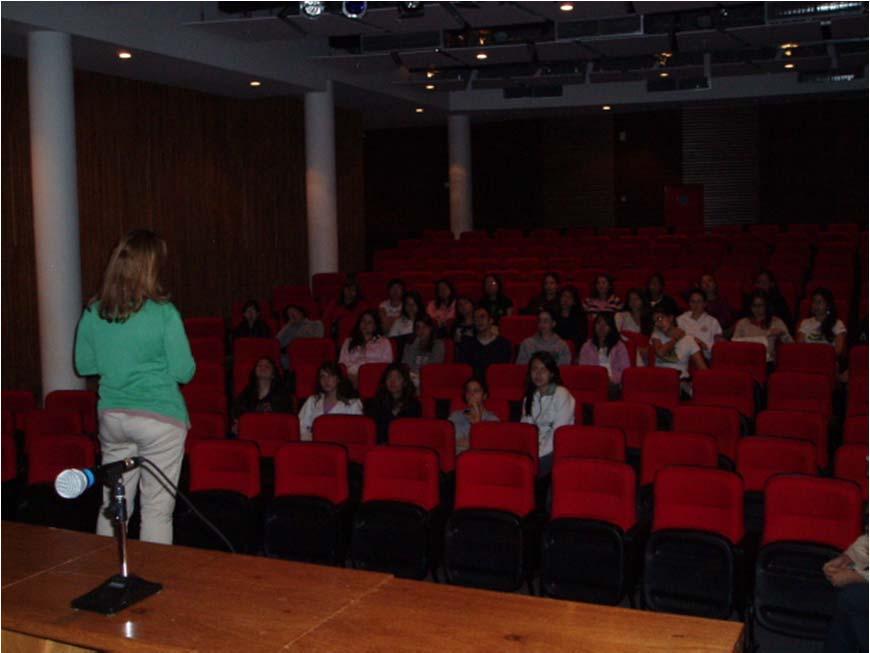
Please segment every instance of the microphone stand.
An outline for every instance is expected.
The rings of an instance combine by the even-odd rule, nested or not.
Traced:
[[[120,574],[115,575],[93,590],[71,601],[72,608],[93,611],[103,614],[112,615],[162,590],[162,585],[128,573],[127,548],[127,513],[126,494],[123,479],[124,469],[118,468],[107,474],[104,483],[112,489],[112,502],[106,510],[106,515],[114,521],[120,560]]]

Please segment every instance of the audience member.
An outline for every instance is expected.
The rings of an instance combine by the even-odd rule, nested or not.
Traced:
[[[663,301],[668,301],[672,303],[675,301],[664,293],[665,285],[664,277],[661,273],[657,272],[649,277],[646,288],[646,300],[649,305],[651,310],[656,308],[659,303]]]
[[[539,476],[545,476],[551,472],[553,460],[553,433],[561,426],[573,424],[575,417],[575,400],[562,383],[558,366],[552,355],[547,352],[536,352],[530,360],[527,373],[525,397],[523,401],[521,422],[535,425],[538,429],[539,451]]]
[[[474,313],[475,327],[475,336],[463,340],[456,349],[457,362],[469,364],[477,378],[486,378],[486,370],[490,364],[499,363],[511,363],[513,354],[512,345],[508,340],[496,332],[493,317],[487,307],[482,305],[477,308]]]
[[[676,306],[671,299],[659,302],[653,309],[654,329],[650,342],[655,354],[655,366],[675,369],[680,372],[681,379],[689,380],[689,367],[690,361],[699,369],[707,369],[706,361],[697,342],[676,325]],[[683,389],[687,394],[691,395],[691,389],[688,384],[684,384]]]
[[[435,299],[429,302],[426,311],[427,315],[433,320],[436,329],[438,337],[446,337],[448,328],[455,318],[456,302],[455,291],[452,283],[445,279],[439,279],[435,285]]]
[[[868,649],[868,535],[863,534],[842,554],[824,565],[823,572],[830,583],[837,588],[836,604],[824,646],[824,653],[867,653]]]
[[[422,409],[408,367],[401,363],[391,363],[385,370],[378,387],[377,394],[371,409],[371,416],[376,420],[378,436],[378,443],[382,444],[387,442],[390,423],[397,418],[421,417]]]
[[[307,399],[299,412],[299,417],[301,440],[308,441],[312,440],[313,424],[317,417],[324,415],[363,415],[363,407],[361,401],[356,397],[351,383],[343,373],[339,365],[330,361],[322,364],[318,371],[318,383],[316,393]]]
[[[286,413],[294,413],[293,388],[286,388],[282,382],[280,373],[274,362],[269,357],[263,357],[256,362],[251,371],[247,385],[234,401],[232,413],[233,414],[232,433],[236,434],[238,430],[238,420],[243,413],[267,413],[271,412]]]
[[[468,297],[458,297],[456,301],[456,320],[452,328],[452,338],[455,343],[459,343],[465,338],[474,336],[474,304]]]
[[[581,309],[578,290],[572,284],[564,287],[559,291],[559,309],[555,317],[556,321],[555,333],[566,342],[573,342],[576,346],[586,339],[587,325],[587,320]]]
[[[704,290],[700,288],[695,288],[690,291],[688,296],[689,310],[677,317],[677,326],[688,336],[693,338],[700,348],[705,358],[709,361],[712,356],[712,350],[715,342],[724,339],[722,328],[718,320],[706,311],[706,295]]]
[[[337,300],[329,305],[324,312],[323,317],[324,324],[330,325],[330,337],[337,340],[341,334],[346,333],[347,326],[355,321],[363,309],[362,296],[359,286],[354,277],[348,277],[341,289]]]
[[[610,382],[613,386],[621,386],[621,379],[624,370],[630,367],[630,359],[628,349],[621,339],[615,323],[613,314],[609,312],[602,312],[597,315],[593,324],[593,334],[581,348],[578,361],[579,365],[590,365],[604,367],[607,371]]]
[[[725,299],[720,296],[718,284],[713,274],[703,274],[700,279],[700,287],[705,295],[706,303],[706,313],[716,319],[719,323],[723,331],[727,331],[732,325],[732,315],[731,308]]]
[[[838,319],[835,302],[831,291],[825,288],[817,288],[812,295],[810,310],[810,316],[802,320],[798,326],[796,338],[798,343],[826,344],[834,347],[838,358],[844,356],[846,349],[846,328],[842,321]]]
[[[611,276],[604,274],[598,274],[593,281],[592,290],[592,295],[584,300],[583,305],[584,311],[589,314],[597,314],[603,312],[616,312],[622,308],[622,301],[615,294],[613,288],[613,282]]]
[[[756,290],[751,294],[749,308],[751,312],[749,317],[742,318],[735,324],[732,338],[733,342],[757,342],[765,345],[767,349],[767,360],[770,364],[775,361],[776,350],[778,343],[789,343],[793,342],[786,325],[780,318],[774,315],[766,292],[762,290]]]
[[[443,363],[445,359],[445,350],[443,341],[435,336],[435,327],[429,316],[423,315],[416,320],[415,339],[410,343],[405,345],[401,362],[408,367],[413,382],[416,388],[419,388],[421,368],[425,365]]]
[[[234,330],[232,335],[233,339],[240,338],[267,338],[271,337],[271,330],[267,323],[262,319],[259,304],[256,300],[248,300],[244,305],[242,311],[242,319]]]
[[[470,430],[473,424],[484,421],[499,421],[498,416],[486,409],[485,402],[488,398],[488,389],[484,380],[473,377],[466,381],[463,387],[463,399],[465,403],[465,408],[451,413],[448,419],[453,423],[456,439],[456,453],[458,454],[468,449],[470,445]]]
[[[371,310],[365,310],[358,318],[350,337],[346,339],[341,348],[338,362],[346,366],[348,376],[354,388],[357,388],[359,367],[367,363],[389,363],[393,361],[393,354],[392,347],[388,339],[382,335],[377,311]]]
[[[285,323],[275,336],[283,351],[294,340],[300,338],[322,338],[324,334],[323,323],[318,320],[309,320],[304,308],[297,305],[289,305],[284,310]],[[285,369],[289,369],[290,363],[288,355],[282,354],[282,365]]]
[[[403,298],[403,306],[401,314],[394,322],[387,336],[393,338],[405,338],[414,334],[414,324],[418,316],[424,315],[423,305],[423,301],[420,295],[417,291],[406,291]]]
[[[644,292],[637,288],[631,288],[626,294],[625,310],[615,313],[615,323],[619,332],[639,333],[645,335],[651,335],[653,328],[651,312]]]
[[[560,278],[558,274],[554,272],[547,272],[543,277],[542,282],[541,293],[531,298],[523,313],[529,315],[537,315],[541,310],[546,309],[550,311],[554,316],[558,311],[559,305],[558,292],[560,284]]]
[[[403,301],[405,290],[404,282],[398,278],[394,278],[389,281],[387,285],[387,298],[379,304],[378,310],[379,310],[382,327],[386,333],[390,332],[395,321],[401,316],[404,305]]]
[[[516,362],[520,364],[527,364],[536,351],[546,351],[551,353],[557,361],[558,365],[569,365],[571,361],[571,352],[567,344],[554,331],[556,324],[554,316],[549,309],[543,308],[538,312],[538,330],[536,335],[527,338],[521,343]]]
[[[768,296],[768,301],[773,316],[779,317],[786,325],[793,325],[793,318],[788,302],[782,294],[779,288],[774,274],[768,270],[762,270],[756,278],[753,289],[765,291]],[[751,311],[747,310],[745,314],[749,315]]]
[[[484,278],[483,285],[483,296],[478,305],[487,309],[496,325],[502,317],[511,315],[513,311],[513,303],[508,297],[504,295],[502,279],[498,276],[493,274],[489,274]]]

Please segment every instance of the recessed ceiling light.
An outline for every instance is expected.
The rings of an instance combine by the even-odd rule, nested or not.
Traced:
[[[252,87],[257,87],[261,86],[261,82],[257,80],[253,80],[249,82],[249,85]]]
[[[669,77],[669,73],[664,71],[659,73],[659,77],[664,78],[665,78]]]
[[[606,111],[610,111],[611,110],[611,106],[609,105],[604,105],[603,107],[602,105],[602,110]]]
[[[791,43],[784,43],[780,45],[780,49],[786,50],[789,49],[794,49],[799,47],[799,44],[789,42]]]
[[[419,114],[424,113],[424,109],[421,107],[417,107],[415,110],[415,112]]]
[[[425,89],[431,91],[436,89],[434,88],[436,88],[434,84],[427,84],[426,86],[425,84]]]
[[[791,63],[786,63],[784,66],[785,69],[793,69],[795,68],[795,64]]]
[[[488,57],[489,56],[485,53],[481,52],[476,55],[476,59],[482,61],[487,59]]]
[[[564,12],[568,12],[573,11],[574,7],[573,3],[569,2],[563,2],[560,6],[560,10]]]
[[[125,50],[120,50],[117,54],[118,58],[123,59],[131,59],[132,55],[129,51]]]
[[[436,72],[431,70],[426,72],[426,77],[429,79],[435,78]]]

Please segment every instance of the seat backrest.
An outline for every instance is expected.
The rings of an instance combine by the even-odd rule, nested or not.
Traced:
[[[470,445],[472,449],[478,450],[482,449],[487,450],[505,451],[524,454],[532,459],[537,470],[539,449],[537,426],[531,424],[511,422],[477,422],[470,427]]]
[[[764,384],[767,380],[767,348],[762,344],[758,343],[719,341],[714,344],[712,351],[712,367],[716,370],[736,370],[748,372],[757,383]]]
[[[98,396],[96,392],[87,390],[56,390],[49,393],[45,398],[45,409],[52,412],[71,412],[78,413],[82,419],[82,427],[86,433],[96,433],[98,429],[97,405],[98,401]]]
[[[860,376],[868,376],[868,356],[868,345],[855,345],[849,351],[849,372],[851,377]]]
[[[37,408],[36,400],[34,395],[31,391],[21,390],[4,390],[2,393],[2,408],[11,412],[15,421],[15,428],[22,430],[25,428],[27,413]]]
[[[506,338],[515,346],[519,346],[523,340],[535,334],[537,330],[537,316],[506,316],[501,319],[499,325],[499,333]],[[513,285],[519,286],[518,283]],[[514,298],[515,303],[518,301]]]
[[[606,369],[600,366],[578,365],[569,365],[560,367],[560,373],[564,385],[572,395],[578,404],[592,404],[607,401],[609,388],[609,379]]]
[[[847,416],[868,415],[868,377],[865,375],[857,374],[850,377],[847,388]]]
[[[828,467],[828,419],[820,413],[810,413],[791,410],[767,410],[757,414],[755,431],[757,436],[790,438],[808,441],[814,445],[818,465],[823,468]]]
[[[811,543],[830,546],[841,551],[846,549],[861,533],[861,491],[855,483],[843,480],[800,475],[781,475],[770,478],[765,488],[765,519],[762,546],[775,542],[790,541]]]
[[[524,397],[528,365],[517,364],[490,364],[486,372],[486,379],[489,390],[489,396],[494,399],[498,399],[510,401],[521,401]]]
[[[217,490],[235,491],[251,498],[260,495],[260,454],[257,445],[250,441],[234,440],[200,440],[191,445],[189,454],[190,468],[190,492]]]
[[[190,411],[189,416],[191,425],[188,431],[187,440],[189,442],[202,439],[213,439],[226,437],[228,431],[227,424],[227,420],[225,415],[213,412]]]
[[[656,430],[657,418],[655,408],[649,404],[618,401],[616,402],[603,402],[595,403],[593,407],[593,422],[596,426],[605,427],[612,427],[621,429],[625,435],[627,448],[640,450],[645,433]]]
[[[505,422],[510,421],[510,406],[508,400],[487,399],[485,403],[486,410],[497,416],[500,421]],[[456,397],[451,400],[450,412],[460,411],[466,409],[464,398]]]
[[[666,368],[635,368],[626,369],[623,373],[622,381],[623,387],[623,399],[628,402],[647,403],[657,407],[672,409],[676,408],[679,403],[680,395],[680,376],[677,370]]]
[[[25,423],[25,449],[29,456],[31,442],[37,437],[47,435],[83,435],[82,418],[78,412],[56,412],[44,409],[42,410],[34,410],[26,414]]]
[[[384,373],[389,365],[388,363],[367,363],[360,366],[358,374],[358,390],[360,398],[364,401],[374,399],[376,396],[379,385]]]
[[[568,518],[598,520],[617,525],[625,532],[631,529],[637,521],[636,496],[636,480],[633,468],[621,462],[575,458],[556,460],[553,470],[553,500],[551,514],[552,519]]]
[[[738,442],[741,438],[741,422],[739,412],[734,408],[729,407],[684,405],[677,408],[673,411],[673,429],[678,432],[706,434],[712,436],[716,441],[719,454],[726,457],[732,461],[736,460]]]
[[[846,418],[843,433],[843,444],[865,444],[868,440],[868,432],[870,432],[870,426],[868,426],[868,415],[857,415]]]
[[[467,451],[457,458],[455,510],[468,509],[499,510],[512,513],[519,517],[524,517],[534,510],[534,497],[535,467],[531,459],[526,455],[497,451]]]
[[[455,469],[456,450],[455,431],[453,424],[447,420],[428,418],[400,418],[392,421],[389,426],[388,440],[391,445],[397,445],[428,448],[437,454],[441,471],[448,473]]]
[[[281,446],[275,456],[275,496],[314,496],[329,500],[336,505],[344,503],[349,497],[348,480],[348,456],[345,447],[329,443],[295,442]]]
[[[709,369],[695,371],[692,376],[693,396],[693,403],[699,405],[725,406],[734,408],[746,417],[751,418],[755,415],[756,406],[755,399],[755,388],[753,378],[746,372],[735,370],[727,370]]]
[[[363,501],[393,501],[414,504],[428,511],[438,507],[440,500],[440,483],[438,456],[435,452],[428,448],[382,446],[371,450],[366,454],[363,496]]]
[[[738,444],[737,471],[743,477],[745,490],[749,492],[762,492],[768,480],[774,475],[788,473],[800,473],[813,475],[817,473],[816,453],[813,445],[806,441],[787,438],[772,438],[756,436],[745,438]]]
[[[868,500],[868,446],[866,440],[862,443],[856,444],[845,444],[838,448],[835,455],[834,472],[836,477],[857,483],[861,489],[864,502]]]
[[[192,412],[210,412],[222,415],[226,415],[227,411],[227,400],[225,390],[223,386],[217,387],[201,386],[189,384],[181,388],[188,410]]]
[[[687,465],[703,467],[716,467],[718,463],[718,452],[715,440],[710,436],[702,434],[657,431],[653,431],[646,434],[644,439],[641,460],[641,485],[647,485],[654,482],[658,473],[666,467],[678,465]]]
[[[828,418],[831,414],[832,393],[833,389],[829,377],[824,375],[788,372],[775,372],[770,377],[768,385],[768,409],[791,410],[803,412],[818,412]]]
[[[837,368],[836,354],[833,347],[820,346],[816,344],[804,343],[782,343],[777,350],[777,372],[795,372],[817,374],[828,376],[833,380],[836,375]]]
[[[188,388],[194,387],[201,388],[214,388],[223,393],[226,385],[226,377],[223,363],[215,362],[204,362],[197,362],[196,369],[194,376],[189,383],[183,387]]]
[[[554,435],[554,455],[556,461],[564,459],[577,458],[607,460],[615,462],[625,462],[626,454],[625,436],[621,429],[607,427],[576,425],[566,425],[558,428]]]
[[[218,365],[223,366],[225,358],[225,348],[223,340],[215,337],[198,337],[189,339],[190,348],[194,359],[198,365],[205,363],[212,363]]]
[[[249,440],[261,443],[272,441],[286,442],[300,440],[300,434],[299,421],[297,416],[285,413],[245,413],[240,416],[239,420],[238,435],[240,440]]]
[[[421,369],[421,397],[436,399],[451,399],[462,396],[463,383],[472,376],[472,369],[470,365],[459,363],[428,364]]]
[[[690,467],[670,467],[662,470],[657,476],[654,491],[654,507],[653,532],[669,529],[686,529],[714,533],[720,535],[736,546],[742,541],[744,533],[743,483],[737,474],[721,470]]]
[[[313,440],[321,442],[330,442],[347,445],[362,445],[375,446],[377,439],[377,429],[374,420],[370,417],[358,415],[322,415],[315,419],[313,425]]]
[[[297,338],[290,342],[288,346],[288,355],[291,362],[294,367],[298,364],[307,364],[320,366],[324,362],[336,360],[336,351],[335,344],[331,338]]]
[[[223,317],[190,317],[183,320],[186,333],[189,339],[196,338],[216,338],[223,341],[225,337],[226,328]]]
[[[58,474],[62,471],[69,468],[87,468],[95,466],[96,454],[96,445],[92,439],[82,435],[53,435],[37,435],[28,443],[28,461],[27,484],[32,485],[45,483],[53,484]]]

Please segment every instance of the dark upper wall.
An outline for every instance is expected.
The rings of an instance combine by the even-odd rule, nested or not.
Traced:
[[[233,302],[252,296],[267,297],[275,284],[307,282],[307,236],[305,216],[303,103],[293,97],[246,101],[223,98],[170,87],[76,71],[76,127],[83,300],[94,293],[111,248],[122,233],[137,225],[155,229],[167,239],[170,254],[165,278],[174,300],[185,315],[228,315]],[[39,388],[39,356],[25,64],[20,60],[3,58],[2,151],[3,217],[2,226],[3,388]],[[360,269],[364,258],[362,127],[358,114],[339,111],[336,117],[340,256],[342,269]]]

